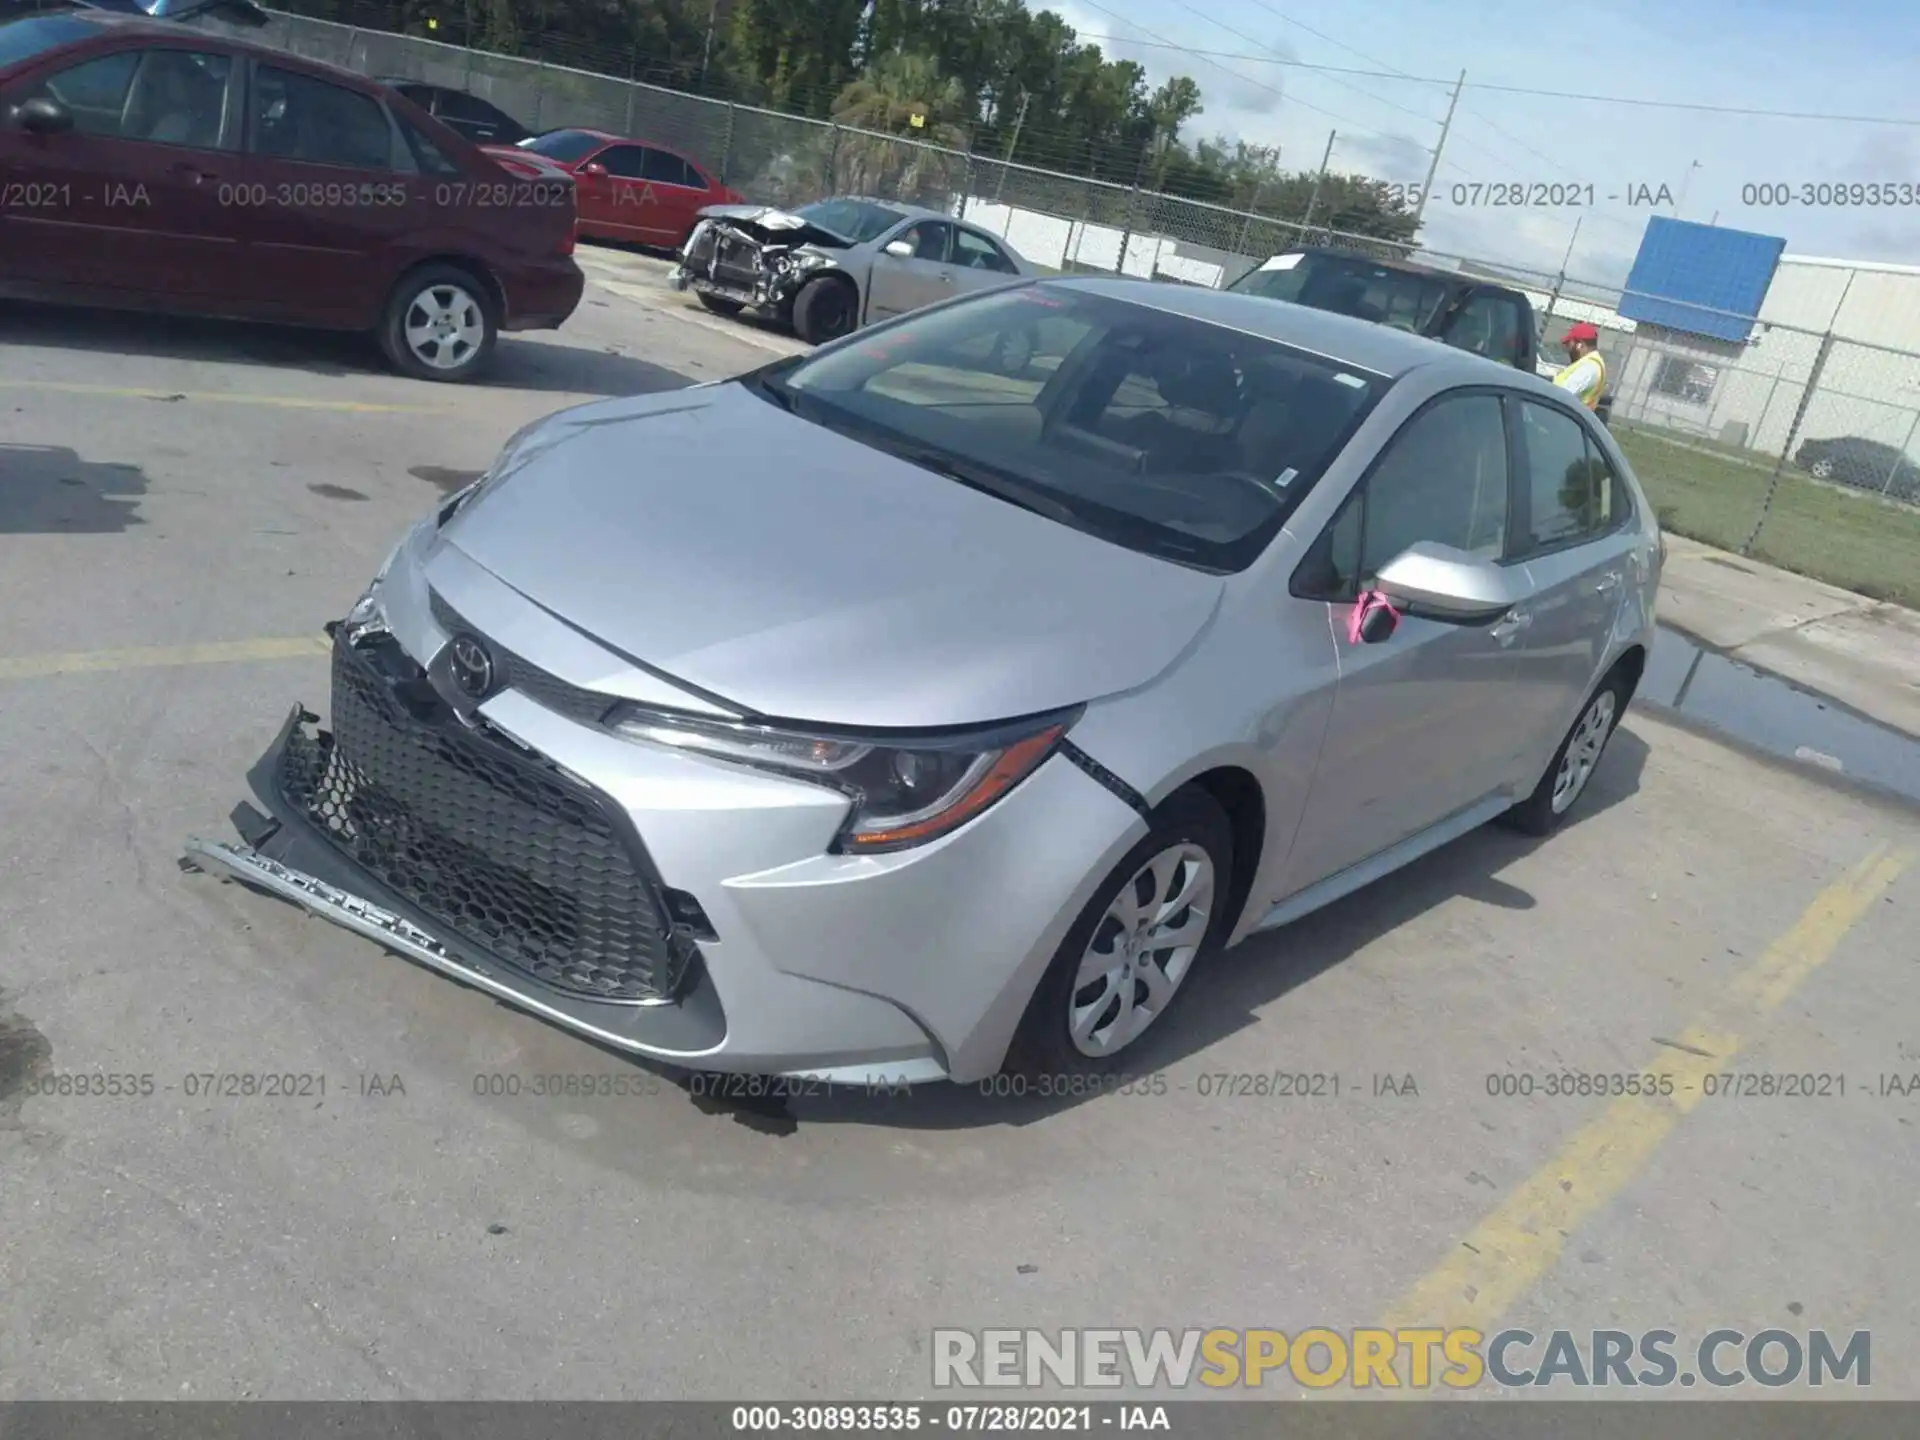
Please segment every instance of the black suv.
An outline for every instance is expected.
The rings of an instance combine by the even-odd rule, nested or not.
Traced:
[[[1396,260],[1381,260],[1353,250],[1309,245],[1274,256],[1233,283],[1228,289],[1362,318],[1423,335],[1536,374],[1539,358],[1535,315],[1528,297],[1516,289],[1472,276]]]
[[[383,82],[460,134],[477,144],[507,146],[516,145],[534,133],[506,112],[464,91],[404,78],[382,77]]]

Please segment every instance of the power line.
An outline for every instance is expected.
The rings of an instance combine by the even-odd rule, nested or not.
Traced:
[[[1371,64],[1387,66],[1388,63],[1358,50],[1288,15],[1262,0],[1253,0],[1254,5],[1279,19]],[[1425,115],[1349,84],[1347,87],[1378,102],[1412,115],[1430,124],[1440,123]],[[1404,72],[1393,72],[1402,78],[1413,79]],[[1266,46],[1262,48],[1272,50],[1276,47]]]
[[[1335,78],[1332,82],[1375,102],[1392,108],[1430,125],[1440,123],[1425,115],[1384,97],[1373,94],[1345,80]],[[1204,13],[1182,0],[1175,0],[1176,4],[1241,40],[1279,55],[1277,47],[1268,45],[1212,16]],[[1271,11],[1283,19],[1287,19],[1277,11]]]
[[[1277,87],[1264,84],[1218,63],[1203,52],[1176,45],[1158,34],[1093,0],[1081,0],[1081,2],[1130,28],[1152,37],[1155,45],[1182,51],[1202,60],[1231,77],[1243,83],[1265,91],[1285,101],[1290,101],[1344,123],[1358,123],[1290,96]],[[1125,36],[1110,36],[1108,41],[1129,44],[1145,44]]]
[[[1779,110],[1621,96],[1611,96],[1469,81],[1464,89],[1568,101],[1720,114],[1750,118],[1767,118],[1920,128],[1920,117],[1876,116]],[[1318,72],[1397,81],[1450,88],[1455,80],[1386,70],[1371,70],[1334,66],[1238,51],[1212,50],[1159,39],[1147,41],[1121,36],[1108,39],[1145,48],[1167,50],[1209,60],[1228,59]],[[1088,0],[1079,2],[1131,25],[1129,21]],[[1228,73],[1250,84],[1258,83],[1229,69]]]

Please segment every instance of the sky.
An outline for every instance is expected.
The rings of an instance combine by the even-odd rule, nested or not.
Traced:
[[[1920,264],[1920,98],[1910,80],[1920,43],[1920,13],[1906,0],[1640,0],[1572,6],[1480,0],[1030,0],[1031,9],[1052,9],[1110,56],[1142,63],[1154,84],[1184,72],[1200,86],[1205,110],[1181,131],[1186,141],[1222,135],[1282,147],[1282,169],[1315,170],[1333,131],[1332,168],[1415,184],[1425,180],[1455,77],[1467,74],[1424,217],[1421,241],[1429,249],[1617,286],[1625,279],[1650,213],[1784,237],[1788,254]],[[1802,203],[1799,188],[1858,182],[1909,187],[1906,206]],[[1580,203],[1521,207],[1488,205],[1487,184],[1572,186]],[[1573,99],[1561,95],[1644,99],[1858,118],[1768,118]],[[1365,78],[1273,63],[1277,59],[1418,78]],[[1792,197],[1792,204],[1765,204],[1761,184]],[[1554,93],[1523,96],[1477,86],[1512,86]]]

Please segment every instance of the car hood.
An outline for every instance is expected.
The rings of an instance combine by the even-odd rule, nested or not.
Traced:
[[[1006,720],[1142,686],[1175,661],[1212,616],[1224,580],[1110,544],[790,415],[736,383],[582,406],[553,417],[512,442],[493,478],[447,523],[436,544],[449,544],[528,599],[629,658],[759,716],[873,728],[937,727]]]
[[[722,221],[748,234],[758,242],[792,245],[809,245],[837,250],[847,249],[852,244],[847,238],[815,225],[799,216],[775,207],[750,204],[716,204],[697,211],[698,218]]]

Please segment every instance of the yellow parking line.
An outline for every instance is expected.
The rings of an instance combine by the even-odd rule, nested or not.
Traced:
[[[234,392],[180,392],[164,386],[126,387],[0,378],[0,388],[34,390],[97,396],[143,399],[151,401],[176,400],[258,405],[271,407],[357,413],[442,413],[441,407],[325,400],[295,397],[256,395]]]
[[[331,643],[321,636],[258,639],[207,644],[0,657],[0,681],[26,679],[65,674],[283,659],[325,655]]]
[[[1768,1015],[1833,954],[1851,928],[1915,858],[1913,850],[1891,851],[1883,844],[1840,880],[1821,892],[1788,932],[1727,986],[1721,1014],[1702,1015],[1642,1070],[1649,1076],[1672,1076],[1671,1096],[1623,1096],[1574,1134],[1549,1161],[1527,1178],[1465,1237],[1452,1253],[1392,1306],[1386,1327],[1437,1326],[1492,1330],[1494,1321],[1552,1268],[1575,1229],[1623,1191],[1702,1096],[1702,1077],[1727,1066],[1744,1042],[1728,1025]]]

